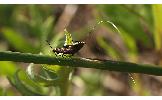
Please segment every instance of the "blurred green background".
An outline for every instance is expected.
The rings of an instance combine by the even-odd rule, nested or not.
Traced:
[[[89,58],[106,59],[125,61],[148,64],[154,64],[162,66],[162,5],[138,5],[132,4],[134,5],[0,5],[0,51],[8,51],[29,53],[33,53],[38,54],[41,52],[50,52],[51,50],[45,40],[50,40],[53,47],[60,47],[64,42],[65,37],[63,31],[65,27],[72,35],[74,40],[85,41],[86,45],[74,56]],[[132,74],[136,83],[135,85],[130,77],[128,73],[113,72],[101,70],[84,68],[78,68],[74,70],[74,71],[69,90],[69,95],[162,95],[162,77],[158,76],[145,75],[139,74]],[[17,83],[18,79],[14,83],[23,87],[16,87],[16,89],[12,83],[12,86],[6,76],[13,77],[16,70],[20,69],[24,72],[28,64],[23,63],[7,62],[2,61],[4,62],[0,62],[0,95],[20,95],[24,94],[33,95],[38,95],[35,93],[27,94],[30,92],[22,85],[20,85],[25,83]],[[40,93],[44,93],[47,95],[57,95],[57,88],[49,87],[44,87],[38,86],[34,82],[30,82],[30,79],[24,79],[23,74],[22,72],[21,76],[27,83],[33,86],[31,89]],[[122,32],[120,33],[111,25],[105,22],[110,21],[114,23],[119,29]],[[105,21],[101,24],[96,24],[100,21]],[[94,30],[93,29],[94,26],[96,26]]]

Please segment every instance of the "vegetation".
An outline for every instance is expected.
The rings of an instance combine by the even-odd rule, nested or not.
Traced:
[[[160,66],[162,66],[162,37],[161,26],[162,20],[160,16],[162,16],[161,9],[162,5],[1,5],[0,8],[0,73],[0,95],[161,95],[160,92],[162,69]],[[87,43],[73,56],[70,54],[61,55],[54,53],[46,41],[46,40],[50,41],[52,48],[60,48],[64,46],[73,45],[74,41],[83,41]],[[69,31],[64,31],[65,28]]]

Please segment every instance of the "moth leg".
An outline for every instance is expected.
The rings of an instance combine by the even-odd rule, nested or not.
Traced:
[[[70,57],[66,56],[70,54],[63,54],[62,57],[64,58],[68,58]]]
[[[62,54],[62,58],[64,58],[64,54]]]
[[[55,51],[54,53],[58,61],[59,63],[60,61],[58,59],[58,55]]]
[[[70,59],[73,55],[74,54],[69,54],[68,58],[69,57]]]
[[[70,54],[64,54],[64,57],[69,58],[70,58],[74,55]]]
[[[56,52],[54,53],[57,58],[57,53]]]

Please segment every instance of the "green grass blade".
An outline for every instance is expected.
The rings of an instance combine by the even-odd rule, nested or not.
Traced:
[[[98,7],[97,5],[99,12],[104,12],[100,14],[102,15],[98,15],[99,18],[105,19],[105,17],[110,19],[110,21],[111,21],[116,25],[123,29],[125,32],[129,33],[129,35],[133,37],[138,41],[142,42],[142,44],[146,45],[144,46],[150,47],[152,46],[152,42],[149,37],[148,34],[145,33],[140,20],[143,18],[139,17],[143,15],[138,16],[122,6],[123,5],[99,5]],[[134,6],[135,5],[130,5],[131,7],[129,8],[133,8]],[[135,11],[138,13],[139,13],[139,11]],[[138,6],[137,4],[136,6]]]
[[[38,83],[44,86],[49,86],[56,85],[56,81],[58,78],[56,75],[52,74],[52,76],[56,76],[54,78],[50,78],[42,76],[43,75],[35,74],[34,71],[34,64],[33,63],[29,64],[29,66],[27,68],[26,72],[30,79],[33,80],[33,81]]]
[[[66,66],[75,67],[92,68],[101,69],[113,71],[127,72],[130,73],[140,73],[154,75],[162,75],[162,68],[159,67],[161,66],[148,65],[131,63],[129,62],[116,61],[108,60],[99,60],[95,59],[81,58],[62,58],[58,58],[49,56],[34,54],[27,53],[9,52],[0,52],[0,61],[8,61],[23,62],[27,63],[44,64],[55,65]]]
[[[154,32],[153,36],[154,34],[154,38],[156,49],[156,50],[160,50],[158,51],[162,50],[162,27],[161,29],[162,23],[162,5],[158,4],[160,5],[154,4],[156,5],[152,5],[152,8],[154,20]]]
[[[16,71],[18,67],[14,62],[6,61],[0,61],[0,75],[5,75],[10,76],[14,75],[14,74]]]
[[[18,89],[22,95],[26,95],[31,96],[36,95],[34,96],[43,95],[38,93],[37,93],[33,91],[22,82],[22,80],[20,80],[20,78],[18,74],[20,70],[16,71],[16,72],[13,79],[10,77],[8,77],[9,80],[11,84],[15,87],[16,87],[17,91]]]
[[[10,28],[3,28],[2,31],[3,35],[7,40],[10,44],[18,50],[22,52],[26,52],[37,53],[39,52],[39,49],[38,49],[31,44],[21,35],[17,33],[17,32]]]

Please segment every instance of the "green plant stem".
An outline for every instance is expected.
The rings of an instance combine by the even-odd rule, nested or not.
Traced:
[[[22,62],[27,63],[44,64],[48,64],[64,66],[78,67],[91,68],[102,69],[112,71],[116,71],[132,73],[140,73],[154,75],[161,75],[162,77],[162,68],[160,68],[160,66],[147,65],[131,63],[129,62],[114,61],[110,60],[99,60],[84,58],[63,58],[59,57],[59,58],[42,55],[26,53],[12,52],[0,52],[0,61],[9,61]]]

